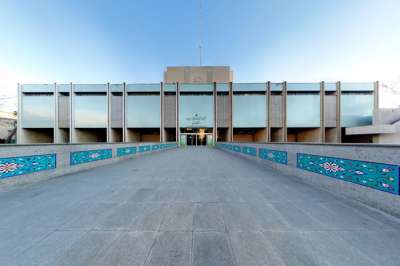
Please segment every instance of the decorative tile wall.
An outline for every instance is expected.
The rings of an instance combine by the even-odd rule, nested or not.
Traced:
[[[399,194],[399,166],[381,163],[353,160],[340,158],[298,153],[297,156],[297,167],[304,170],[335,178],[365,186],[394,194]]]
[[[252,156],[257,156],[257,149],[255,147],[251,147],[243,146],[242,149],[242,153]]]
[[[133,154],[136,154],[137,150],[137,147],[121,147],[123,148],[118,148],[117,151],[117,155],[118,157],[125,156]]]
[[[160,150],[160,144],[154,144],[153,146],[152,144],[151,150],[154,151]]]
[[[139,153],[151,151],[151,145],[145,145],[143,146],[139,146]]]
[[[42,155],[38,155],[24,156],[4,158],[0,158],[0,179],[2,179],[14,176],[32,173],[35,172],[53,169],[57,168],[56,167],[56,154],[46,154]]]
[[[233,151],[237,152],[241,152],[241,146],[237,145],[233,145]]]
[[[112,158],[112,149],[101,149],[97,150],[91,150],[83,151],[71,152],[70,155],[70,165],[74,165],[91,162],[101,160],[108,159]]]
[[[282,151],[269,149],[263,148],[259,148],[259,158],[275,162],[282,164],[287,165],[287,153],[286,151]]]

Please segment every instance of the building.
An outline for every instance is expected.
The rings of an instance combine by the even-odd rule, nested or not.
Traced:
[[[16,135],[17,123],[16,115],[17,114],[8,112],[0,111],[0,143],[15,143],[16,139]]]
[[[213,143],[217,141],[261,142],[304,142],[327,143],[354,142],[372,142],[372,137],[355,138],[351,135],[345,135],[345,128],[372,125],[372,114],[378,103],[378,83],[349,83],[339,82],[301,83],[273,82],[251,83],[233,83],[233,74],[229,67],[168,67],[164,75],[164,82],[149,84],[112,84],[25,84],[19,85],[19,111],[18,143],[59,143],[177,141],[184,145]]]
[[[374,112],[372,125],[354,127],[346,128],[346,135],[353,136],[357,139],[363,138],[372,138],[374,143],[385,144],[400,144],[400,108],[392,109],[388,108],[386,109],[375,109]]]

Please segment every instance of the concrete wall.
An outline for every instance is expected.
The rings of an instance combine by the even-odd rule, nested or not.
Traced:
[[[359,201],[397,216],[400,216],[400,212],[399,179],[400,151],[400,146],[364,144],[348,145],[343,144],[339,145],[335,144],[266,144],[244,143],[224,143],[218,142],[217,147],[222,149],[244,157],[256,160],[295,178],[299,178],[305,182],[324,190]],[[380,180],[380,175],[385,176],[387,168],[392,169],[395,183],[395,192],[382,191],[372,187],[362,185],[352,182],[345,181],[328,175],[335,174],[334,169],[329,164],[325,165],[328,170],[321,168],[322,174],[301,169],[298,164],[298,157],[300,153],[302,154],[313,155],[317,158],[323,158],[345,164],[339,171],[343,171],[344,175],[355,178],[362,171],[371,173],[383,165],[382,172],[370,177]],[[282,152],[286,155],[287,163],[278,163],[274,161],[260,158],[260,149],[268,149],[272,151]],[[256,153],[252,155],[246,153],[249,147],[255,149]],[[231,145],[236,147],[236,151],[227,149],[224,145],[227,146]]]
[[[188,66],[186,67],[168,67],[164,74],[164,83],[172,83],[176,82],[183,83],[210,83],[214,82],[221,83],[227,83],[233,81],[233,74],[229,67],[225,66],[217,67],[207,67],[209,66],[199,67]]]
[[[18,168],[7,173],[0,172],[0,190],[7,190],[11,189],[16,185],[20,185],[35,182],[53,177],[64,175],[112,163],[124,159],[133,158],[147,154],[161,151],[177,147],[175,143],[141,143],[107,144],[60,144],[38,145],[7,145],[0,149],[0,166],[7,164],[11,167],[13,165],[19,165],[23,168]],[[72,165],[72,161],[71,157],[73,152],[89,152],[99,150],[107,150],[112,149],[112,154],[111,158],[104,158],[98,157],[97,160]],[[31,170],[35,168],[35,163],[40,165],[40,158],[31,159],[34,156],[39,156],[41,155],[55,155],[55,160],[54,164],[55,168],[47,170],[40,170],[36,167],[36,171],[28,172]],[[131,154],[125,149],[126,154],[117,153],[118,148],[133,148],[134,146],[136,150],[136,154]],[[27,166],[30,162],[32,165],[27,173],[23,165]],[[44,169],[49,162],[42,162]]]

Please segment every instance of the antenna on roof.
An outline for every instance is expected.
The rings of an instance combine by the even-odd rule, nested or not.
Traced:
[[[199,51],[199,65],[202,66],[202,34],[202,0],[199,0],[199,47],[198,45]]]

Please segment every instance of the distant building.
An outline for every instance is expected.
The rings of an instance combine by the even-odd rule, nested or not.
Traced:
[[[19,86],[19,120],[18,126],[19,143],[59,143],[176,141],[184,145],[212,143],[218,141],[263,142],[303,142],[326,143],[357,142],[373,142],[373,136],[363,136],[359,138],[345,134],[345,128],[372,125],[373,109],[377,107],[378,91],[378,82],[362,83],[329,82],[311,83],[264,82],[260,83],[233,83],[233,73],[227,65],[222,67],[168,67],[164,74],[164,82],[149,84],[51,84],[34,85],[24,84]]]
[[[372,137],[374,143],[385,144],[400,144],[400,108],[396,108],[394,109],[374,109],[373,121],[372,125],[355,127],[346,128],[346,135],[353,136],[356,140],[364,137],[370,138]]]
[[[15,143],[16,141],[17,122],[16,118],[16,114],[14,113],[0,111],[0,143]]]

